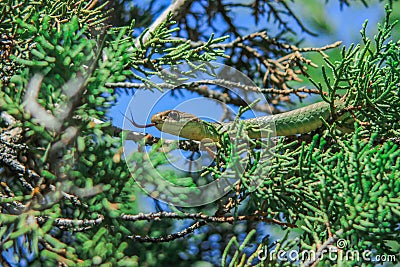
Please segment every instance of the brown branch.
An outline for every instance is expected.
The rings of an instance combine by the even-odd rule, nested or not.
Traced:
[[[231,87],[233,87],[247,91],[274,94],[288,95],[297,93],[301,93],[320,94],[320,91],[317,89],[311,89],[304,87],[283,90],[274,88],[263,88],[256,86],[247,85],[237,82],[229,81],[222,79],[218,79],[212,80],[207,79],[199,81],[190,83],[184,85],[180,85],[194,92],[203,91],[197,88],[201,85],[208,84],[216,84]],[[153,88],[151,85],[143,83],[119,82],[114,83],[106,83],[105,87],[116,88],[120,87],[125,88],[148,89]],[[171,89],[177,89],[177,85],[172,84],[168,83],[163,83],[159,84],[156,84],[162,88]],[[222,100],[227,100],[226,96],[222,96],[216,92],[208,93],[210,92],[206,93],[210,96],[216,97]]]
[[[320,47],[310,47],[300,48],[294,45],[289,45],[291,44],[281,42],[275,39],[276,38],[269,37],[266,31],[259,32],[255,32],[242,37],[239,37],[232,41],[228,43],[222,44],[214,44],[209,47],[212,48],[221,48],[219,49],[233,48],[238,46],[241,42],[242,44],[246,41],[251,41],[257,38],[260,38],[268,43],[287,50],[302,52],[319,52],[326,56],[326,55],[323,51],[338,47],[342,42],[340,41]],[[198,42],[187,41],[193,46],[197,47],[205,44],[205,42],[197,41]]]
[[[204,221],[200,221],[195,223],[181,231],[176,233],[171,234],[164,236],[158,237],[142,236],[138,235],[128,236],[128,238],[139,241],[140,242],[149,242],[154,243],[167,242],[172,241],[176,239],[181,238],[193,232],[197,229],[207,224],[208,223]]]
[[[18,178],[24,187],[27,188],[30,192],[34,192],[34,186],[25,179],[26,176],[30,181],[40,181],[41,177],[34,171],[26,167],[18,161],[15,155],[15,153],[12,149],[2,146],[0,146],[0,163],[4,164],[5,165],[11,170],[16,173]]]
[[[304,87],[290,89],[262,88],[255,86],[242,84],[238,82],[234,82],[221,79],[210,80],[206,79],[200,81],[179,85],[189,91],[197,93],[205,97],[214,99],[227,104],[231,104],[237,106],[248,106],[252,101],[247,101],[239,97],[235,97],[228,94],[213,90],[208,89],[205,85],[216,84],[224,87],[241,89],[245,91],[255,92],[269,94],[274,94],[282,96],[287,96],[295,93],[300,98],[305,98],[305,96],[300,93],[315,94],[320,94],[321,92],[317,89],[311,89]],[[120,82],[116,83],[106,83],[106,87],[117,88],[119,87],[124,88],[149,89],[154,87],[152,85],[143,83]],[[271,110],[266,106],[262,104],[258,104],[252,109],[269,114]],[[176,85],[167,83],[156,84],[164,89],[179,89]],[[278,113],[278,111],[271,107],[273,113]]]
[[[301,64],[302,63],[315,67],[317,66],[312,61],[305,58],[301,53],[312,52],[319,52],[324,57],[328,57],[323,51],[334,48],[340,45],[342,42],[337,42],[321,47],[308,47],[302,48],[279,41],[274,38],[269,37],[265,31],[250,34],[243,37],[238,37],[234,40],[228,43],[222,44],[212,44],[209,48],[218,49],[225,49],[229,48],[233,49],[237,48],[241,49],[241,54],[257,60],[266,69],[264,75],[264,85],[269,80],[279,88],[284,90],[292,88],[285,83],[292,80],[301,81],[299,75],[301,74],[306,75],[306,67]],[[281,51],[288,50],[289,52],[277,59],[273,59],[268,56],[265,51],[268,45],[274,45]],[[188,40],[186,41],[194,48],[201,48],[206,45],[206,42],[197,41],[195,42]],[[178,39],[185,40],[182,38],[176,38]],[[271,47],[270,51],[274,51]],[[259,72],[261,70],[259,66]]]
[[[75,229],[75,227],[83,228],[88,229],[96,225],[101,224],[104,220],[104,216],[100,214],[99,214],[97,219],[90,219],[92,220],[84,219],[76,219],[62,218],[58,218],[54,219],[53,225],[62,228]],[[42,216],[40,216],[36,218],[39,224],[42,224],[49,220],[50,218]]]
[[[264,215],[258,214],[249,215],[229,216],[211,216],[200,213],[180,213],[182,214],[171,212],[158,212],[156,213],[147,213],[149,214],[140,213],[136,215],[127,215],[125,214],[120,217],[124,220],[131,221],[140,221],[144,220],[149,221],[155,221],[160,220],[164,218],[173,219],[185,219],[202,220],[207,222],[228,223],[232,224],[237,221],[260,221],[277,224],[283,226],[292,227],[290,228],[298,227],[295,225],[290,223],[286,223],[275,219],[268,218]]]
[[[336,235],[334,235],[326,240],[315,253],[315,257],[313,257],[308,261],[302,264],[301,267],[308,267],[315,266],[323,257],[324,253],[326,253],[328,247],[330,246],[339,239],[338,235],[341,235],[343,232],[343,230],[341,229],[336,232]]]
[[[275,224],[279,225],[294,228],[298,226],[290,223],[286,223],[278,220],[265,217],[257,214],[251,215],[229,216],[210,216],[200,213],[193,214],[187,213],[180,214],[172,212],[160,212],[156,213],[150,213],[146,214],[140,213],[136,215],[130,215],[124,214],[120,217],[124,220],[129,221],[140,221],[144,220],[149,221],[158,221],[164,218],[173,219],[185,219],[202,220],[197,222],[179,232],[158,237],[143,236],[137,235],[128,236],[128,238],[136,240],[142,242],[153,242],[151,243],[168,242],[183,237],[191,233],[195,230],[211,222],[218,223],[229,223],[231,224],[237,221],[261,221]]]
[[[93,9],[93,7],[97,4],[98,0],[91,0],[84,8],[84,9],[89,10]]]

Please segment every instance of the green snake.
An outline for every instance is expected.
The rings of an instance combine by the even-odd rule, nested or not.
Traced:
[[[321,119],[328,120],[331,116],[331,107],[329,103],[325,102],[320,102],[297,109],[274,115],[259,117],[243,120],[244,125],[250,138],[260,138],[260,129],[271,127],[271,123],[275,124],[276,136],[286,136],[307,133],[321,127],[323,123]],[[234,122],[216,123],[208,123],[191,114],[175,110],[170,110],[154,114],[151,119],[152,125],[156,127],[160,131],[185,138],[200,141],[204,139],[210,139],[218,142],[219,138],[218,132],[209,125],[217,127],[221,125],[228,126]],[[335,110],[342,110],[346,107],[344,101],[336,100],[334,103]],[[338,118],[343,119],[345,114]]]

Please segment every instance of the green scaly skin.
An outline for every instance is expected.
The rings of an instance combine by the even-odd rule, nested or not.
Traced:
[[[266,116],[243,120],[244,125],[250,138],[258,138],[267,136],[268,129],[273,129],[273,122],[275,125],[275,134],[278,136],[286,136],[306,133],[314,130],[322,126],[322,118],[327,121],[331,115],[330,103],[324,102],[320,102],[311,105],[283,113],[270,116]],[[170,110],[154,114],[151,120],[158,130],[171,134],[185,138],[200,141],[207,138],[217,142],[220,138],[214,128],[222,125],[226,127],[232,124],[232,122],[224,123],[211,123],[214,127],[191,114],[174,110]],[[346,104],[341,100],[335,100],[335,110],[343,110]],[[339,118],[340,120],[349,115],[346,113]]]

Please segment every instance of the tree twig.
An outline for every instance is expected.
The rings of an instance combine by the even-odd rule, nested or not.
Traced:
[[[170,234],[164,236],[158,237],[143,236],[137,235],[128,236],[128,238],[139,241],[140,242],[147,242],[156,243],[167,242],[172,241],[176,239],[181,238],[193,232],[197,229],[207,224],[207,222],[203,221],[199,221],[186,228],[183,230],[176,233]]]
[[[140,41],[138,37],[135,41],[135,45],[136,47],[140,47],[140,42],[145,43],[149,40],[151,36],[151,32],[152,32],[161,24],[166,20],[170,12],[171,13],[172,13],[174,17],[178,20],[181,15],[182,17],[182,10],[189,8],[187,7],[195,0],[175,0],[177,1],[172,1],[172,2],[163,12],[150,26],[147,32],[141,37]]]
[[[120,217],[124,220],[131,221],[140,221],[144,220],[149,221],[159,221],[164,218],[171,219],[185,219],[202,220],[195,223],[189,227],[177,233],[172,234],[160,237],[138,236],[140,235],[130,236],[128,237],[142,242],[165,242],[180,238],[192,232],[196,229],[206,224],[211,222],[216,223],[229,223],[231,224],[237,221],[261,221],[275,224],[293,228],[298,226],[290,223],[287,223],[261,215],[257,214],[250,215],[228,216],[210,216],[200,213],[186,213],[164,212],[158,212],[156,213],[147,213],[149,214],[140,213],[136,215],[130,215],[124,214]]]

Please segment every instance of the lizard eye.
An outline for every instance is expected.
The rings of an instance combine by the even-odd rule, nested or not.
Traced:
[[[169,117],[176,121],[179,121],[180,120],[180,116],[178,112],[177,111],[173,111],[173,109],[168,115]]]

